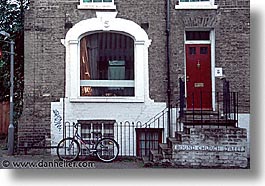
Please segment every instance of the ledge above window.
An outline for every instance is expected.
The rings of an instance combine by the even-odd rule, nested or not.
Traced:
[[[116,9],[116,5],[114,4],[114,0],[80,0],[80,5],[78,5],[78,9]]]
[[[214,5],[214,0],[177,0],[177,2],[175,6],[175,9],[180,9],[178,10],[185,9],[216,9],[219,7],[216,5]]]
[[[70,102],[77,103],[95,103],[142,103],[144,102],[144,98],[130,97],[79,97],[77,98],[70,98]]]

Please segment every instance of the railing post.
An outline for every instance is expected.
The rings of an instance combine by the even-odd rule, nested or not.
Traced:
[[[233,105],[234,109],[233,107],[234,111],[234,122],[236,122],[236,92],[233,92],[233,103],[234,107]]]
[[[133,134],[132,132],[133,138],[132,136],[133,142],[132,146],[133,144],[133,157],[135,153],[134,148],[134,142],[137,140],[134,140],[134,133],[135,131],[134,122],[132,122],[132,128]]]
[[[238,103],[239,105],[239,99],[238,101],[239,97],[239,93],[238,92],[236,93],[237,99],[237,106],[236,104],[237,108],[237,120],[236,127],[238,127],[238,118],[239,110],[238,110],[239,108]]]
[[[182,118],[184,114],[184,109],[185,105],[184,100],[185,102],[185,94],[184,83],[180,77],[179,79],[180,93],[180,114],[179,112],[180,116],[178,117]]]
[[[194,104],[194,91],[192,94],[192,102],[193,112],[192,117],[193,115],[193,125],[194,123],[195,117],[194,119],[195,115],[195,111]]]
[[[203,94],[201,90],[200,92],[200,102],[201,112],[200,110],[201,116],[201,123],[202,125],[203,120],[202,107],[203,109],[202,103],[203,105],[203,98],[202,94]],[[203,125],[200,126],[204,127],[203,126]]]
[[[123,151],[122,146],[123,146],[122,135],[122,122],[120,122],[120,137],[121,141],[120,139],[121,143],[121,147],[120,145],[121,149],[120,147],[121,155],[122,157],[123,154],[122,149]]]
[[[217,115],[218,119],[218,124],[220,120],[220,115],[219,108],[220,110],[219,105],[219,92],[216,93],[217,99],[216,98],[217,102],[217,111],[218,117]]]

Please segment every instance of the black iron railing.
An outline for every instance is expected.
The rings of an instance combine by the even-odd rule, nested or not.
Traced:
[[[131,122],[127,121],[123,122],[117,122],[113,120],[103,120],[99,121],[87,120],[78,120],[78,132],[92,147],[99,139],[99,135],[95,136],[92,134],[101,134],[100,137],[109,137],[115,139],[119,145],[119,156],[126,157],[133,157],[137,156],[139,157],[148,156],[151,149],[158,149],[158,144],[163,143],[166,139],[165,132],[167,131],[165,127],[166,125],[166,120],[164,115],[167,113],[163,111],[159,114],[144,124],[140,122]],[[64,124],[64,137],[72,137],[74,130],[73,125],[68,122]],[[81,156],[87,154],[83,151],[81,151]],[[81,149],[86,149],[83,148],[81,143]]]
[[[194,125],[192,126],[198,125],[202,126],[206,125],[213,126],[229,126],[238,127],[238,92],[230,92],[229,82],[225,80],[223,82],[223,92],[208,92],[198,91],[193,93],[189,93],[185,98],[185,88],[184,90],[185,85],[183,81],[179,79],[180,88],[179,103],[179,108],[178,129],[181,124],[188,125]]]

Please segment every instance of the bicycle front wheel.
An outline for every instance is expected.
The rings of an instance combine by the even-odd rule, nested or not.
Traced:
[[[110,162],[114,161],[117,157],[119,153],[119,146],[117,142],[113,139],[109,138],[103,138],[97,143],[95,149],[96,147],[96,154],[99,159],[104,162]]]
[[[78,141],[73,138],[65,138],[60,141],[57,147],[57,154],[60,160],[70,161],[74,161],[78,156],[80,152],[80,146],[78,142]]]

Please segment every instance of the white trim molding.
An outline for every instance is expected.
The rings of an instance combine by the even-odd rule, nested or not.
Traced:
[[[80,0],[80,4],[76,7],[79,9],[97,9],[110,10],[115,9],[116,11],[116,5],[114,4],[114,0],[113,0],[110,2],[92,2],[94,1],[88,2],[84,2],[84,0]]]
[[[98,12],[96,18],[87,19],[80,22],[75,25],[67,32],[66,37],[63,43],[66,48],[66,96],[75,102],[117,102],[117,100],[123,102],[139,102],[152,101],[149,97],[149,85],[148,62],[148,48],[151,44],[151,40],[149,39],[147,34],[139,25],[132,21],[120,18],[116,18],[117,12]],[[95,83],[92,81],[80,81],[80,41],[83,37],[92,33],[103,32],[114,32],[124,34],[130,36],[134,41],[134,65],[135,63],[134,70],[134,81],[127,82],[123,81],[119,82],[119,86],[123,85],[127,83],[127,86],[134,86],[135,90],[134,96],[125,98],[126,97],[105,97],[97,98],[92,96],[82,97],[80,95],[80,85]],[[102,81],[103,84],[105,87],[106,83]],[[112,82],[111,86],[116,82]]]
[[[177,0],[177,4],[175,5],[175,9],[217,9],[218,7],[218,6],[214,4],[214,0],[205,1],[201,1],[193,2],[194,1],[186,2],[182,2],[179,0]]]

